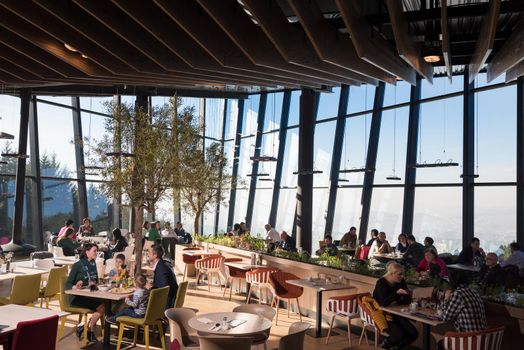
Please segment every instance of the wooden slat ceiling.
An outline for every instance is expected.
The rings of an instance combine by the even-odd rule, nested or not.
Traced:
[[[322,90],[343,84],[353,85],[386,83],[393,84],[399,79],[415,84],[417,74],[431,81],[435,71],[450,74],[459,66],[469,66],[472,77],[487,66],[489,80],[507,72],[506,79],[514,79],[523,74],[524,1],[479,1],[361,0],[101,0],[0,0],[0,93],[30,87],[37,92],[53,94],[126,92],[143,88],[151,93],[180,91],[227,95],[288,88],[310,88]],[[427,63],[423,58],[429,55],[440,56],[439,62]]]

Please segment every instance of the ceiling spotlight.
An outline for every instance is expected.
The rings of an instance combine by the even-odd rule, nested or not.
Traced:
[[[426,55],[428,56],[424,56],[424,61],[428,63],[435,63],[440,61],[440,56],[436,55]]]
[[[83,59],[88,59],[89,57],[84,54],[81,54],[81,57],[85,58]]]
[[[62,44],[64,45],[64,47],[70,51],[75,52],[79,51],[78,50],[72,46],[66,43]]]

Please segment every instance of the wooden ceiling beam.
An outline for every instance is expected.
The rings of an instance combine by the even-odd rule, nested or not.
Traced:
[[[322,61],[315,51],[310,42],[299,29],[290,24],[287,18],[275,0],[266,1],[248,0],[243,0],[244,5],[247,7],[262,29],[286,61],[290,63],[338,76],[345,79],[353,80],[356,82],[364,82],[376,85],[378,83],[376,79],[373,79],[345,68]]]
[[[65,77],[65,75],[58,71],[50,68],[39,63],[38,61],[24,55],[17,51],[16,51],[2,43],[0,43],[0,57],[1,57],[9,61],[22,67],[30,67],[30,70],[35,74],[43,78],[54,78],[56,79]]]
[[[14,76],[24,81],[40,81],[45,79],[30,71],[25,68],[19,66],[9,60],[3,59],[5,58],[0,58],[0,68]]]
[[[498,76],[514,67],[524,60],[524,17],[522,17],[516,27],[512,34],[491,60],[487,67],[487,81],[490,82],[497,78]]]
[[[393,84],[396,84],[396,77],[369,63],[361,59],[358,55],[350,38],[346,33],[342,33],[326,21],[323,16],[320,8],[315,1],[288,0],[289,4],[298,18],[303,28],[320,58],[325,61],[366,76],[375,79]]]
[[[414,35],[410,33],[409,24],[403,12],[402,4],[401,0],[386,0],[386,5],[388,9],[392,24],[393,33],[397,49],[399,56],[422,76],[432,83],[433,77],[433,67],[422,58],[420,47],[417,43]]]
[[[443,57],[445,64],[446,68],[446,72],[450,82],[452,81],[452,59],[450,43],[449,23],[448,19],[447,6],[447,0],[441,0],[441,19],[442,43],[442,49]]]
[[[334,0],[350,34],[351,38],[359,57],[398,77],[413,85],[416,85],[416,75],[415,70],[408,65],[400,58],[396,54],[395,50],[388,41],[381,37],[371,26],[364,17],[356,1]]]
[[[493,49],[494,39],[498,21],[501,1],[499,0],[490,0],[487,13],[483,18],[479,36],[471,61],[468,67],[469,73],[469,83],[472,83],[483,66]]]
[[[507,83],[517,79],[518,78],[524,75],[524,61],[520,61],[520,63],[519,63],[508,70],[506,71],[505,82]]]

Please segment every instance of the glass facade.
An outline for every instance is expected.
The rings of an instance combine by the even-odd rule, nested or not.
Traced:
[[[435,78],[432,86],[423,80],[421,88],[421,102],[410,101],[411,86],[403,82],[386,86],[385,93],[367,230],[375,228],[386,232],[393,243],[403,228],[404,195],[406,184],[405,171],[415,164],[406,164],[410,105],[420,102],[419,125],[417,140],[417,163],[424,164],[455,162],[458,166],[427,168],[416,168],[414,210],[412,219],[413,233],[420,242],[426,236],[433,236],[438,252],[457,252],[463,245],[463,112],[463,76],[454,76],[452,83],[446,78]],[[238,100],[183,97],[182,104],[193,107],[204,119],[206,145],[224,140],[224,153],[228,160],[227,169],[232,170],[236,136],[241,135],[236,194],[232,222],[228,222],[231,190],[226,188],[226,200],[220,204],[218,215],[214,204],[203,217],[203,234],[223,233],[234,223],[246,221],[250,191],[253,199],[250,227],[253,234],[263,233],[273,205],[276,212],[275,225],[277,230],[293,231],[296,201],[296,193],[299,141],[299,107],[300,91],[292,91],[283,157],[276,162],[260,162],[258,172],[270,174],[255,181],[256,186],[251,187],[252,157],[257,150],[255,143],[257,133],[261,132],[260,154],[278,157],[284,92],[267,93],[263,127],[258,125],[258,112],[262,111],[260,94],[251,95],[244,102],[244,114],[239,116]],[[517,238],[516,217],[517,93],[516,84],[486,83],[485,74],[478,77],[474,93],[474,165],[475,169],[474,190],[474,233],[486,250],[496,251],[500,245],[509,243]],[[83,200],[97,232],[109,230],[116,226],[113,200],[105,196],[96,172],[86,174],[86,198],[79,198],[82,179],[77,168],[71,97],[38,97],[39,143],[42,197],[43,231],[58,231],[66,219],[73,218],[77,227],[82,217],[81,204]],[[352,226],[360,227],[365,172],[340,173],[333,218],[327,216],[334,139],[341,88],[334,88],[333,92],[320,94],[314,140],[314,168],[323,172],[314,176],[312,231],[313,251],[325,233],[330,233],[338,240]],[[374,99],[377,87],[363,85],[359,87],[350,87],[345,126],[341,152],[340,170],[364,168],[367,160]],[[88,141],[100,139],[104,133],[104,124],[107,117],[104,103],[111,101],[112,97],[81,97],[80,101],[82,138],[84,142],[84,165],[89,166],[92,156]],[[15,161],[0,165],[0,243],[6,243],[12,230],[15,186]],[[20,102],[18,98],[0,95],[1,131],[13,134],[18,139]],[[156,219],[170,222],[179,216],[173,212],[173,199],[168,196],[157,205]],[[27,205],[24,218],[24,239],[29,242],[38,242],[31,227],[33,206]],[[193,219],[190,214],[183,212],[181,218],[186,230],[192,231]],[[16,151],[18,145],[8,140],[0,140],[0,149]],[[151,104],[158,106],[169,101],[169,97],[154,97]],[[282,163],[280,187],[275,187],[276,168]],[[121,219],[125,228],[128,222],[128,211],[124,208]],[[29,204],[32,187],[27,180],[26,199]],[[122,102],[134,102],[134,96],[122,96]],[[279,203],[272,204],[274,192],[279,191]],[[326,222],[332,220],[332,232],[325,232]],[[238,117],[242,118],[242,130],[236,130]]]

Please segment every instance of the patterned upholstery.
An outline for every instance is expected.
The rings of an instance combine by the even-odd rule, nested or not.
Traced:
[[[475,332],[445,332],[444,348],[451,350],[497,350],[501,349],[502,341],[504,330],[504,326],[488,329],[483,331]]]

